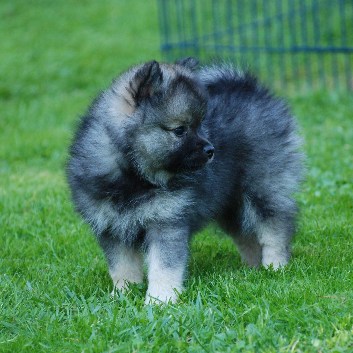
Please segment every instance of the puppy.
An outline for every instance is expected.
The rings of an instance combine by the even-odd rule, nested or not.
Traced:
[[[143,280],[143,254],[146,259],[148,270],[148,288],[145,301],[175,302],[182,289],[188,256],[188,246],[191,235],[214,220],[233,238],[244,261],[251,266],[273,266],[274,270],[288,263],[297,207],[292,195],[298,188],[302,172],[301,155],[298,151],[299,143],[295,122],[285,103],[273,96],[250,75],[228,65],[207,66],[197,71],[197,59],[187,58],[172,64],[164,64],[154,61],[134,67],[120,76],[96,98],[81,121],[71,146],[67,170],[68,179],[76,209],[90,225],[105,253],[115,288],[122,291],[130,281],[138,283]]]

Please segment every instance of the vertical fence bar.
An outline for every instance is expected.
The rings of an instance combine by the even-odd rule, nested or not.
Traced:
[[[298,49],[297,34],[297,18],[299,14],[299,12],[297,9],[296,5],[296,1],[292,0],[294,1],[289,2],[295,5],[293,7],[291,10],[291,6],[288,6],[289,25],[290,31],[289,30],[290,35],[291,45],[291,55],[293,68],[292,69],[294,76],[295,85],[299,78],[298,54],[299,53]]]
[[[339,8],[340,18],[342,19],[341,26],[341,46],[345,48],[346,47],[348,47],[347,38],[347,20],[345,14],[345,9],[344,4],[345,0],[339,0]],[[344,59],[345,65],[345,72],[344,76],[346,77],[346,88],[348,89],[352,89],[353,87],[353,80],[351,68],[352,63],[349,59],[353,60],[352,54],[347,53],[345,56],[345,61]]]
[[[337,6],[332,6],[332,3],[327,6],[331,11],[330,10],[330,15],[328,17],[331,19],[330,24],[331,29],[330,34],[330,39],[328,44],[332,51],[331,60],[332,74],[333,78],[332,82],[333,86],[337,89],[339,86],[338,69],[338,65],[337,56],[339,55],[335,50],[337,46],[335,40],[333,31],[335,26],[335,18]],[[342,25],[341,23],[338,28],[341,29]]]
[[[160,47],[164,58],[167,58],[167,47],[169,43],[169,40],[168,35],[169,29],[166,23],[167,23],[166,16],[167,18],[167,12],[166,10],[167,2],[162,0],[158,0],[158,12],[159,20],[160,40]]]
[[[277,57],[277,68],[278,76],[280,77],[279,84],[280,88],[284,88],[286,84],[286,80],[285,78],[286,74],[285,65],[285,57],[286,59],[285,48],[284,37],[283,32],[284,34],[283,27],[284,29],[283,17],[282,0],[276,0],[275,7],[276,14],[278,15],[277,21],[276,34],[276,40],[278,52]],[[280,54],[279,53],[281,49],[283,52],[281,60],[278,60]]]
[[[320,45],[320,37],[321,31],[320,31],[319,10],[319,5],[317,0],[313,0],[312,7],[313,22],[314,42],[314,48],[316,51],[316,56],[318,67],[318,72],[321,84],[325,86],[326,84],[323,65],[323,55],[325,54],[320,54],[318,48]]]
[[[191,17],[190,15],[191,25],[191,29],[192,33],[191,38],[194,38],[194,55],[197,57],[199,57],[199,38],[197,20],[198,22],[198,16],[195,5],[195,0],[189,0],[190,2],[190,11]]]
[[[183,45],[183,27],[182,20],[183,22],[182,10],[181,1],[183,0],[177,0],[175,1],[176,9],[176,18],[177,28],[178,44],[177,42],[178,52],[177,56],[179,59],[182,55]]]
[[[218,15],[217,13],[218,11],[217,0],[212,0],[212,14],[213,32],[213,38],[214,44],[213,42],[214,48],[214,52],[217,53],[218,53],[218,38],[217,33],[219,29]]]
[[[273,19],[270,18],[272,12],[267,10],[271,3],[272,2],[265,0],[262,1],[263,21],[265,26],[264,31],[264,40],[265,54],[266,62],[265,60],[266,72],[267,70],[266,75],[268,79],[273,79],[273,69],[272,60],[274,55],[272,51],[269,49],[272,49],[273,45],[273,41],[271,41],[272,31],[273,33],[272,24]]]
[[[301,17],[300,15],[301,22],[300,20],[301,37],[302,41],[301,45],[305,47],[306,48],[308,48],[308,14],[307,7],[304,2],[304,0],[300,0],[300,9]],[[303,53],[304,59],[304,64],[306,80],[309,84],[311,87],[312,83],[312,77],[311,62],[309,57],[310,53],[311,52],[305,52]]]
[[[209,2],[201,0],[197,0],[198,2],[198,7],[203,14],[200,18],[200,33],[203,33],[200,37],[201,42],[202,52],[206,57],[207,54],[206,52],[207,48],[207,40],[205,36],[206,33],[207,35],[207,22],[210,22],[210,19],[207,18],[208,14],[208,9],[207,5]]]
[[[237,48],[238,53],[237,53],[239,58],[239,55],[241,58],[241,55],[244,51],[245,46],[244,43],[243,28],[242,30],[243,24],[243,18],[242,14],[243,2],[242,0],[237,0],[237,18],[238,38],[238,50]],[[242,60],[237,59],[240,61]]]
[[[252,23],[251,25],[252,19],[250,14],[249,16],[249,2],[245,1],[241,1],[241,14],[239,18],[241,19],[238,25],[239,29],[242,34],[242,41],[241,50],[243,53],[238,59],[241,63],[243,69],[249,70],[254,70],[254,66],[253,59],[254,49],[252,45],[251,40],[249,42],[249,38],[252,32]]]
[[[233,15],[234,17],[233,11],[233,7],[232,0],[226,0],[226,15],[227,35],[228,36],[227,45],[230,47],[228,48],[233,48],[235,45],[234,34]]]
[[[259,61],[260,63],[260,61],[258,49],[260,47],[259,34],[259,24],[258,19],[259,15],[258,4],[258,0],[253,0],[252,2],[251,11],[255,19],[253,27],[253,34],[254,32],[253,39],[254,39],[252,44],[253,48],[252,53],[253,56],[252,61],[254,64],[255,68],[259,71],[260,67]]]

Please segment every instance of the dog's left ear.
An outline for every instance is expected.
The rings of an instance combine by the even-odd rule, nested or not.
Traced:
[[[188,58],[183,58],[176,61],[175,64],[183,66],[193,71],[194,70],[196,69],[199,64],[199,62],[196,58],[190,57],[186,57]]]
[[[157,61],[152,61],[143,65],[136,73],[130,83],[130,87],[132,95],[136,105],[139,105],[142,101],[151,97],[155,94],[160,90],[163,79],[163,74],[159,64]]]

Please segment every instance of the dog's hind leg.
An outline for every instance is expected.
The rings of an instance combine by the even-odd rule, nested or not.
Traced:
[[[113,295],[115,290],[126,290],[128,283],[141,283],[143,280],[143,256],[141,250],[137,248],[123,244],[120,240],[108,234],[105,234],[98,239],[100,244],[104,251],[108,263],[110,275],[114,284]]]
[[[293,229],[293,219],[289,216],[284,217],[283,214],[277,217],[273,215],[270,217],[265,217],[261,215],[248,199],[246,199],[243,206],[240,224],[230,222],[231,217],[227,216],[219,220],[220,224],[227,233],[231,235],[240,253],[243,262],[252,267],[259,267],[262,265],[268,269],[272,264],[273,269],[277,269],[287,264],[290,257],[290,242]],[[282,220],[282,217],[286,219],[286,222]]]
[[[263,206],[272,203],[268,200],[260,202],[254,207],[251,199],[245,197],[243,206],[242,219],[241,236],[235,239],[244,260],[249,264],[253,266],[257,266],[261,264],[267,268],[272,265],[273,269],[277,269],[287,264],[290,257],[290,245],[291,237],[294,228],[293,223],[293,218],[291,208],[287,212],[274,209],[267,209]]]
[[[251,267],[258,267],[261,265],[262,255],[262,248],[257,239],[255,235],[246,234],[244,235],[237,235],[233,237],[235,243],[239,251],[243,262]]]
[[[260,244],[262,248],[262,264],[264,267],[268,267],[272,266],[275,270],[286,265],[288,263],[290,256],[290,240],[291,236],[287,226],[275,220],[259,222],[256,228],[257,237]]]

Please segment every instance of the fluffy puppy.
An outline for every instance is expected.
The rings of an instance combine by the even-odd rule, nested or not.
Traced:
[[[292,195],[297,189],[301,174],[301,156],[298,151],[299,141],[294,120],[285,103],[274,97],[250,75],[226,65],[210,66],[195,72],[197,61],[191,57],[171,65],[152,62],[137,66],[120,75],[111,85],[96,98],[81,121],[71,147],[67,171],[68,179],[76,209],[91,226],[106,256],[115,288],[123,289],[128,282],[141,282],[143,278],[143,254],[148,265],[148,286],[146,300],[175,301],[182,288],[188,256],[188,246],[191,235],[214,219],[235,241],[245,262],[252,266],[262,265],[277,268],[287,263],[290,255],[290,241],[293,233],[296,208]]]

